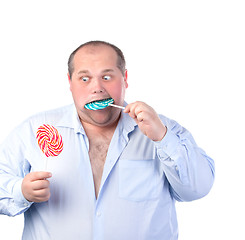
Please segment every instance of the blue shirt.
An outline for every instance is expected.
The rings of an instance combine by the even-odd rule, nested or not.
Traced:
[[[214,161],[206,155],[204,151],[197,146],[190,133],[174,121],[160,115],[162,121],[168,129],[165,137],[159,142],[154,142],[142,134],[135,122],[128,114],[122,113],[109,147],[104,167],[99,194],[96,200],[92,171],[88,152],[89,148],[89,142],[73,104],[65,107],[35,115],[24,122],[13,131],[0,147],[0,213],[5,215],[14,216],[25,212],[25,222],[23,236],[23,240],[65,240],[69,239],[78,240],[175,240],[179,237],[175,207],[175,200],[182,201],[191,201],[205,196],[211,188],[214,178]],[[41,152],[36,139],[36,131],[42,124],[49,124],[57,128],[63,139],[64,149],[58,157],[48,157],[48,171],[52,172],[50,183],[51,198],[46,202],[40,203],[30,203],[22,196],[21,185],[24,176],[30,172],[44,170],[46,156]]]

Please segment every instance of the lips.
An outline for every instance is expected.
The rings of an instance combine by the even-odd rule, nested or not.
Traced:
[[[105,108],[109,106],[109,104],[113,103],[115,101],[111,98],[105,98],[107,99],[102,99],[90,102],[85,105],[84,108],[90,110],[100,110]]]
[[[87,103],[86,106],[88,104],[99,103],[110,100],[112,98],[109,97],[107,98],[95,100],[92,101]]]

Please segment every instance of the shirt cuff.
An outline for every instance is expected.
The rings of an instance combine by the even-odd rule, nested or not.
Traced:
[[[158,157],[162,160],[164,160],[172,156],[176,151],[179,144],[179,140],[178,136],[177,136],[168,129],[164,137],[161,141],[154,142],[156,149],[157,147],[157,151]]]
[[[32,202],[27,201],[23,195],[22,190],[21,188],[23,179],[19,179],[21,180],[18,180],[15,184],[13,191],[13,197],[14,203],[17,207],[22,209],[29,208],[31,206]]]

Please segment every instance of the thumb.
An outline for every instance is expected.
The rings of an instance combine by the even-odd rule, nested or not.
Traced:
[[[34,172],[30,173],[30,181],[34,181],[46,179],[52,177],[52,173],[48,172],[41,171],[39,172]]]

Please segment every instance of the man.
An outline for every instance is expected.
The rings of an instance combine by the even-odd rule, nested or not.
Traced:
[[[69,239],[98,240],[176,240],[178,236],[178,231],[175,207],[175,201],[191,201],[205,196],[211,189],[214,178],[214,162],[196,144],[189,132],[174,121],[156,113],[153,108],[142,102],[136,102],[127,105],[124,101],[125,91],[128,86],[124,57],[120,49],[109,43],[98,41],[94,41],[83,44],[71,54],[68,64],[69,70],[68,76],[74,104],[63,108],[35,115],[24,122],[13,132],[1,146],[0,151],[0,213],[12,216],[25,212],[25,223],[23,235],[23,240],[45,239],[65,240]],[[38,147],[36,139],[36,131],[42,124],[48,124],[54,126],[62,136],[64,147],[60,155],[48,160],[48,171],[43,171],[45,157]],[[88,103],[113,97],[115,105],[125,106],[125,111],[112,107],[107,107],[101,110],[90,110],[83,107]]]

